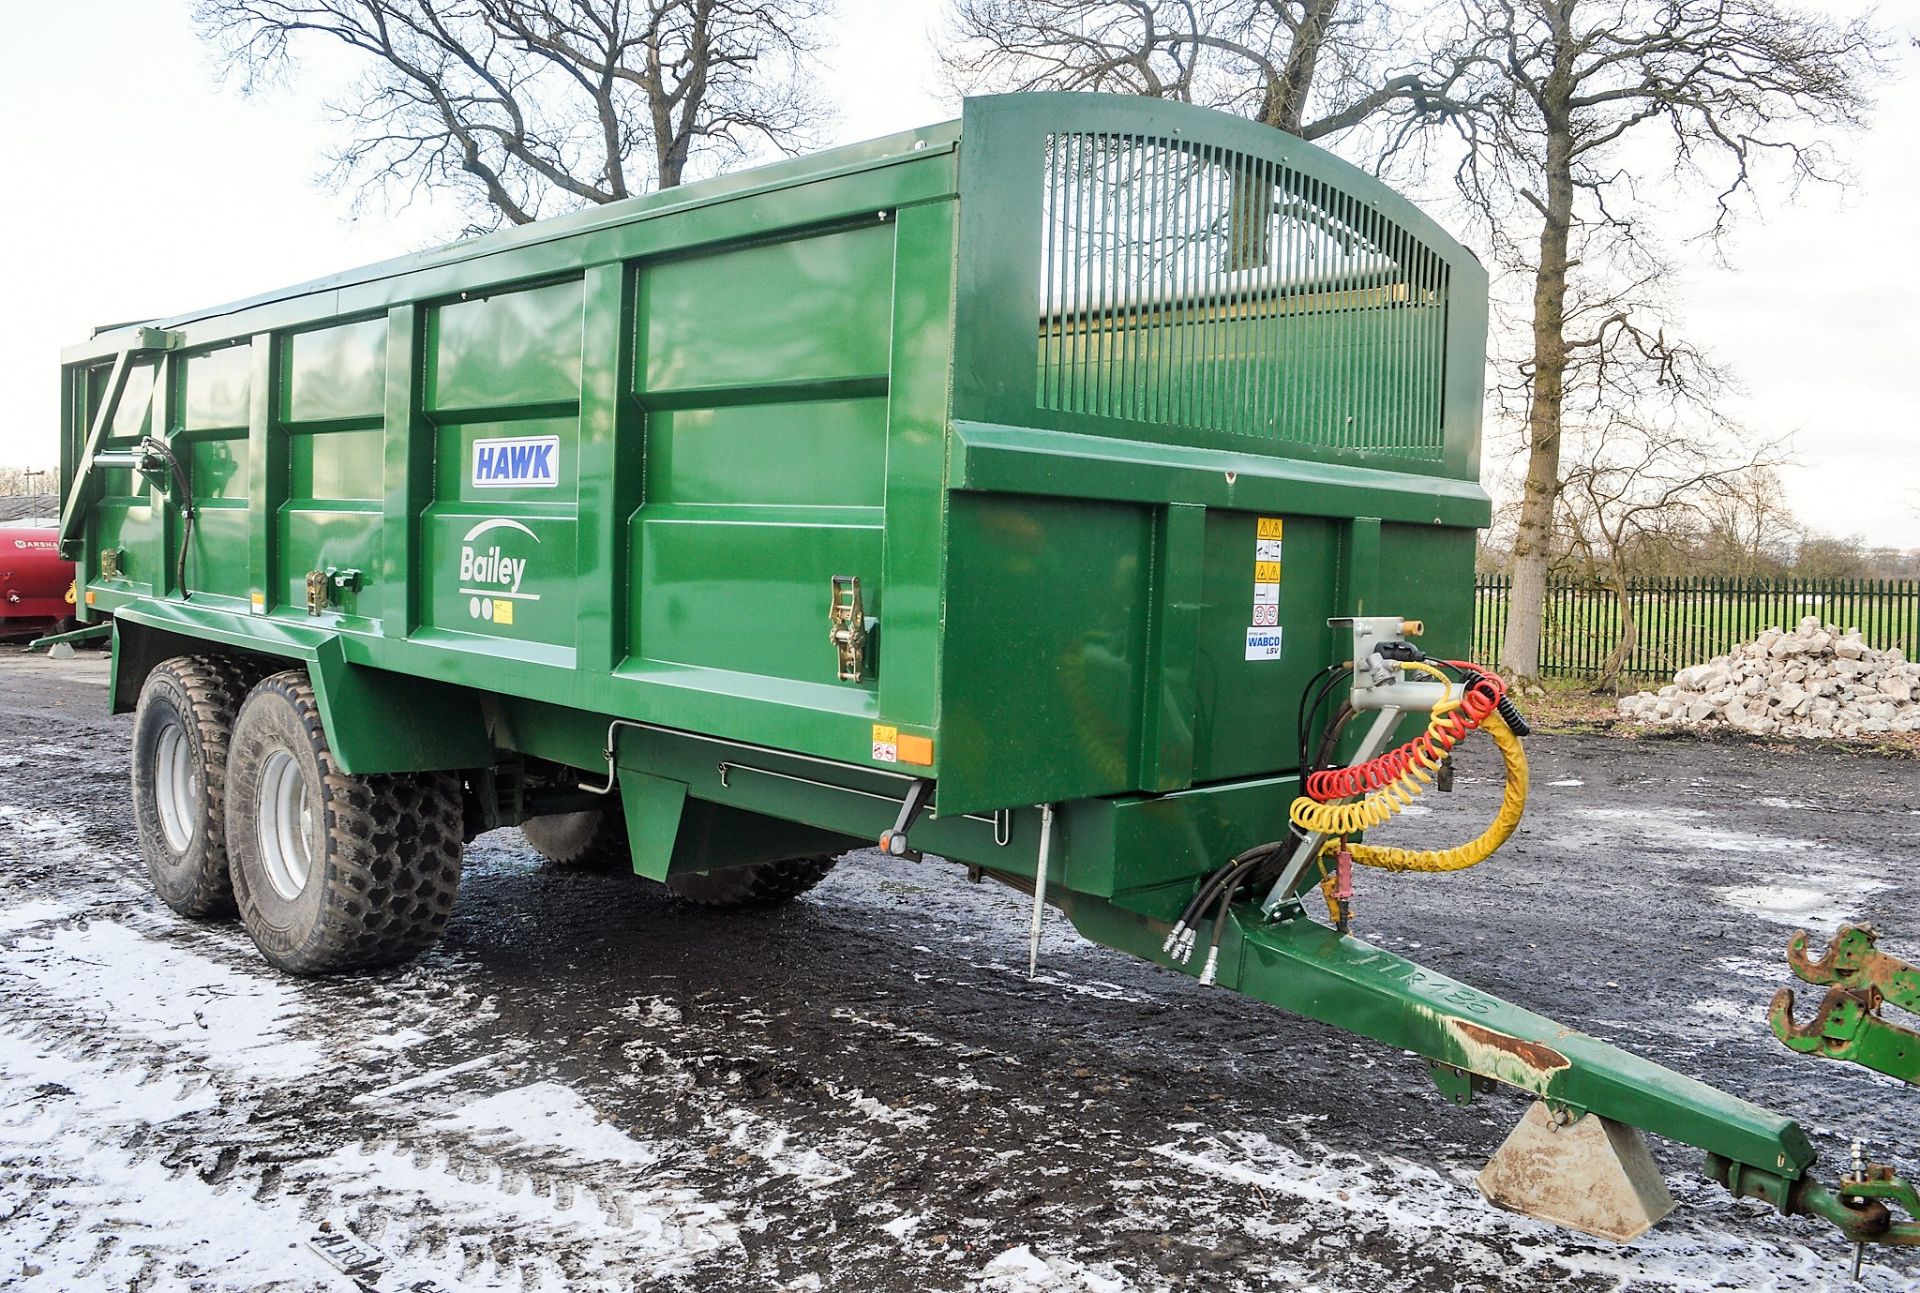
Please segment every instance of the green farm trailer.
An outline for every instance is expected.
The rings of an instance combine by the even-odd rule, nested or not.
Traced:
[[[969,99],[961,120],[566,216],[195,313],[107,330],[63,355],[63,548],[78,562],[82,617],[114,626],[113,708],[135,712],[134,791],[143,851],[162,899],[194,917],[237,911],[269,961],[303,974],[391,964],[430,945],[452,910],[464,840],[507,824],[562,863],[616,861],[701,903],[769,903],[797,895],[852,849],[944,857],[1059,908],[1089,938],[1423,1056],[1454,1099],[1503,1083],[1538,1098],[1482,1184],[1502,1204],[1624,1239],[1672,1206],[1634,1128],[1698,1147],[1734,1192],[1829,1218],[1854,1241],[1920,1242],[1912,1187],[1868,1164],[1826,1189],[1798,1124],[1356,940],[1345,931],[1349,862],[1404,863],[1356,841],[1375,786],[1302,794],[1322,763],[1377,767],[1404,715],[1491,729],[1514,765],[1522,720],[1466,654],[1475,538],[1490,512],[1478,479],[1488,281],[1476,260],[1405,199],[1332,156],[1269,128],[1182,105],[1086,94]],[[1363,742],[1317,722],[1319,697],[1373,720]],[[1336,920],[1308,914],[1319,885]]]

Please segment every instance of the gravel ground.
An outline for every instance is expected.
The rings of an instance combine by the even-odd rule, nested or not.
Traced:
[[[144,884],[126,792],[127,719],[106,716],[102,661],[53,662],[0,656],[0,1287],[28,1289],[758,1289],[888,1291],[1806,1289],[1846,1287],[1843,1245],[1814,1222],[1778,1219],[1699,1180],[1692,1152],[1655,1145],[1681,1207],[1631,1248],[1589,1242],[1483,1206],[1470,1179],[1524,1107],[1504,1094],[1455,1109],[1431,1090],[1419,1061],[1083,943],[1054,918],[1037,981],[1025,976],[1025,899],[946,867],[856,855],[802,902],[771,916],[706,915],[637,880],[545,871],[514,831],[487,835],[470,847],[459,912],[442,946],[404,971],[307,982],[272,973],[235,925],[191,925],[163,909]],[[1763,1017],[1790,930],[1871,915],[1891,949],[1920,957],[1920,763],[1734,744],[1573,736],[1533,739],[1534,799],[1519,838],[1492,863],[1452,878],[1362,876],[1359,935],[1803,1119],[1833,1165],[1852,1135],[1916,1168],[1920,1094],[1850,1066],[1794,1058],[1770,1038]],[[1484,750],[1463,765],[1460,793],[1392,831],[1408,843],[1462,837],[1490,810],[1495,764]],[[383,1257],[356,1280],[337,1273],[314,1250],[349,1235]],[[1874,1252],[1864,1288],[1914,1289],[1920,1262]]]

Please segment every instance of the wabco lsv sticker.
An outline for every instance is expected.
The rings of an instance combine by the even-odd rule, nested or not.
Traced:
[[[1283,552],[1283,520],[1276,517],[1258,517],[1256,524],[1253,597],[1250,616],[1250,626],[1247,630],[1245,658],[1249,661],[1279,659],[1281,655],[1281,630],[1278,624],[1278,608]]]
[[[539,543],[539,537],[523,523],[509,518],[494,518],[476,523],[463,537],[459,570],[460,593],[469,596],[470,617],[500,625],[515,624],[515,602],[538,602],[539,594],[521,591],[530,558],[507,556],[498,540],[480,545],[490,533],[502,530],[519,533]]]
[[[478,439],[473,444],[472,485],[481,488],[557,487],[559,438],[555,436],[527,437]]]

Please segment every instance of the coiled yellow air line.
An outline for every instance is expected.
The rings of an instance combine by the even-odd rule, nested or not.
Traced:
[[[1510,838],[1524,812],[1529,771],[1520,741],[1495,710],[1486,713],[1479,726],[1493,738],[1503,757],[1505,781],[1501,806],[1486,830],[1476,839],[1446,850],[1414,850],[1359,844],[1347,845],[1353,861],[1382,869],[1436,873],[1461,870],[1486,859]],[[1321,853],[1332,854],[1345,844],[1345,836],[1387,823],[1432,782],[1431,774],[1441,766],[1440,760],[1422,754],[1392,783],[1356,802],[1330,805],[1300,795],[1290,808],[1290,818],[1302,831],[1329,835]],[[1442,732],[1441,719],[1461,705],[1450,693],[1433,711],[1427,732],[1431,742],[1445,749],[1446,741],[1432,741]],[[1451,687],[1451,681],[1434,666],[1421,662],[1403,662],[1402,667],[1430,673]]]
[[[1438,873],[1461,870],[1487,859],[1510,838],[1523,816],[1527,793],[1528,769],[1521,741],[1495,711],[1481,725],[1499,747],[1505,770],[1505,782],[1501,806],[1485,831],[1473,840],[1446,850],[1422,851],[1358,844],[1348,846],[1354,862],[1388,870]],[[1336,851],[1340,841],[1330,839],[1323,852]]]

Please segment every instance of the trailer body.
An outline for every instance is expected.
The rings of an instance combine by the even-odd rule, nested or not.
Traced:
[[[1467,653],[1475,534],[1490,518],[1478,477],[1488,282],[1476,260],[1404,198],[1324,152],[1257,124],[1176,104],[1077,94],[969,99],[962,120],[559,218],[209,310],[103,333],[64,355],[63,540],[79,563],[82,615],[115,620],[115,707],[128,709],[155,664],[192,651],[274,658],[306,669],[337,767],[352,774],[457,772],[487,825],[619,796],[637,870],[657,879],[852,847],[910,828],[911,846],[1042,891],[1092,938],[1164,963],[1161,940],[1202,877],[1249,844],[1282,837],[1301,778],[1296,724],[1306,682],[1347,648],[1337,616],[1417,615],[1437,656]],[[1591,1111],[1697,1145],[1785,1200],[1814,1157],[1798,1125],[1319,925],[1296,903],[1235,911],[1219,981],[1429,1057],[1443,1083],[1479,1078],[1529,1090],[1568,1118]]]

